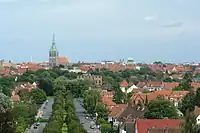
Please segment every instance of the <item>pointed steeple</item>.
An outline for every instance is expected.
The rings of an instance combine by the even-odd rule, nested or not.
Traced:
[[[55,39],[55,35],[53,31],[53,36],[52,45],[50,49],[50,51],[57,51],[56,46]]]

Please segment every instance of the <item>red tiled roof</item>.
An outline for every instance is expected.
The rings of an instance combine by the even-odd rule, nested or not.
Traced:
[[[138,131],[138,133],[147,133],[148,129],[154,128],[161,129],[165,127],[170,128],[178,128],[183,121],[184,120],[176,120],[170,119],[172,120],[158,119],[152,120],[148,119],[150,120],[136,120],[136,127]]]
[[[172,91],[171,96],[170,94],[169,99],[173,98],[174,101],[178,102],[182,101],[180,100],[190,92],[188,91]]]
[[[114,96],[114,92],[112,91],[102,91],[101,94],[102,96],[109,97],[113,97]]]
[[[107,106],[115,106],[117,104],[112,101],[112,98],[110,98],[103,96],[102,98],[102,102]]]
[[[146,86],[151,87],[161,87],[162,85],[162,81],[149,81],[151,82],[146,82]]]
[[[58,57],[58,62],[61,63],[68,63],[69,62],[67,58],[65,57]]]
[[[127,81],[125,80],[123,80],[120,84],[121,87],[127,87],[128,85]]]
[[[163,84],[163,88],[166,89],[172,89],[179,86],[181,84],[178,82],[164,82]]]
[[[165,96],[169,96],[173,93],[172,92],[171,90],[164,90],[160,91],[154,91],[153,93],[157,94],[158,95]]]
[[[113,108],[112,106],[109,114],[109,116],[116,117],[121,114],[128,105],[126,104],[119,104],[115,105]]]
[[[191,86],[196,89],[199,88],[200,88],[200,82],[193,82],[192,81]]]
[[[11,95],[11,100],[14,102],[20,101],[20,96],[18,95],[13,95],[12,97]]]

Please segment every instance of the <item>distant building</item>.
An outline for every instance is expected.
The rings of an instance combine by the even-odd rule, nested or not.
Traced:
[[[3,65],[4,60],[0,60],[0,66],[4,66]]]
[[[127,61],[127,65],[131,65],[136,63],[134,61],[133,58],[129,57]]]
[[[53,38],[52,45],[49,51],[49,67],[52,68],[56,66],[58,66],[58,58],[59,54],[57,49],[56,46],[55,40],[55,36],[53,33]]]
[[[80,75],[76,78],[79,79],[92,81],[95,85],[100,86],[102,86],[102,76],[97,75],[83,74],[84,75]]]
[[[62,65],[65,66],[69,63],[69,60],[65,57],[58,57],[58,65]]]

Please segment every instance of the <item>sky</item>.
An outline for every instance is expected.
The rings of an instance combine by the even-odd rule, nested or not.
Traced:
[[[131,56],[137,62],[151,62],[155,61],[172,62],[200,62],[200,19],[199,15],[200,11],[200,0],[0,0],[0,59],[11,60],[15,62],[30,61],[32,56],[33,62],[48,61],[48,52],[50,48],[52,40],[52,33],[54,32],[56,36],[56,45],[60,55],[68,57],[71,62],[82,61],[97,62],[103,60],[113,60],[126,59]]]

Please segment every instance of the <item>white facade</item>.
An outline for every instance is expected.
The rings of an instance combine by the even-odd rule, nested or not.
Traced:
[[[200,114],[196,119],[197,124],[200,124]]]
[[[125,93],[126,92],[126,88],[124,87],[120,87],[121,91]]]

